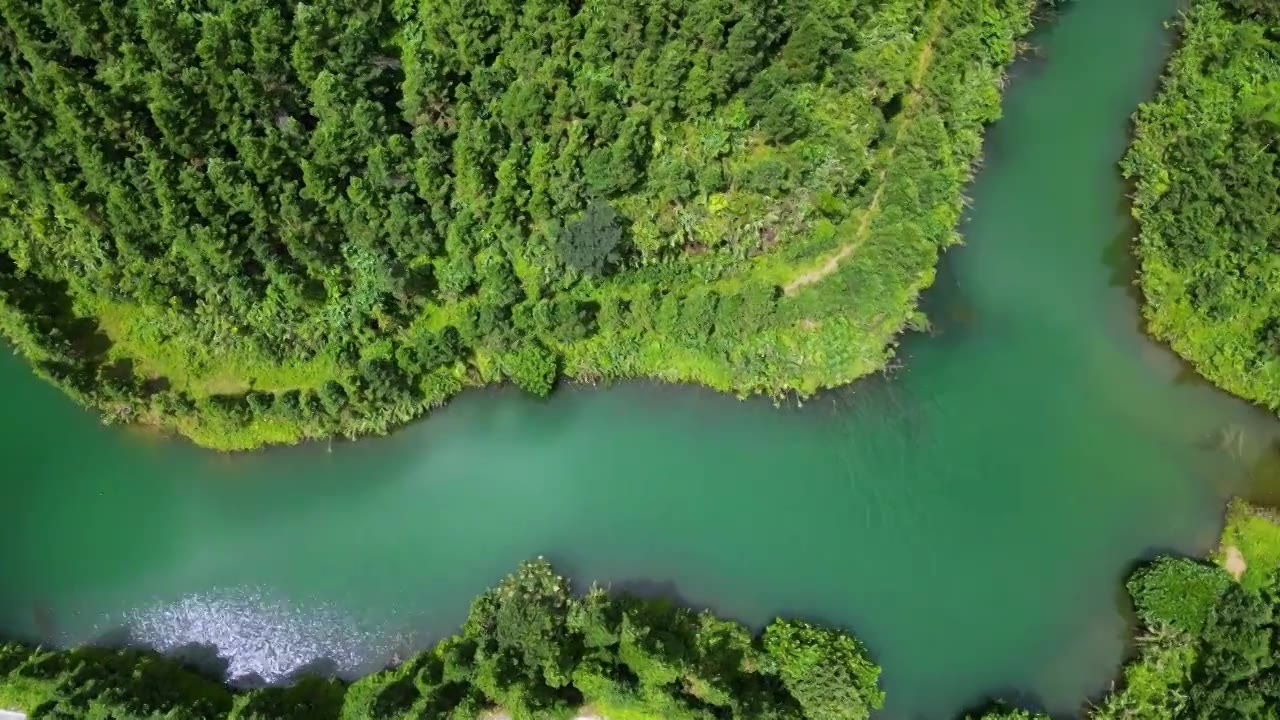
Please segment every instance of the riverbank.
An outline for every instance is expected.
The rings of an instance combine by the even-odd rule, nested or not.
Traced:
[[[354,72],[351,59],[315,53],[307,12],[252,59],[222,53],[197,58],[198,70],[174,81],[166,46],[145,42],[129,73],[183,85],[158,106],[116,79],[114,51],[74,40],[93,29],[41,11],[3,11],[11,25],[42,21],[54,46],[86,52],[83,63],[64,66],[58,52],[13,76],[13,101],[33,116],[76,117],[42,131],[40,161],[4,168],[13,213],[0,224],[0,328],[39,372],[111,421],[158,424],[213,449],[237,450],[325,437],[379,434],[412,420],[469,387],[507,383],[545,395],[559,379],[688,382],[739,395],[809,395],[883,369],[902,330],[923,327],[918,295],[933,282],[938,253],[956,243],[963,199],[987,124],[999,117],[1003,75],[1029,25],[1033,0],[987,6],[933,0],[859,14],[838,3],[758,2],[730,10],[701,0],[651,26],[629,5],[601,3],[598,12],[524,10],[469,30],[464,45],[495,49],[472,57],[426,40],[450,12],[432,5],[398,15],[381,6],[363,10],[364,22],[333,29],[349,52],[376,58],[377,73]],[[116,21],[145,35],[153,26],[180,27],[191,46],[212,47],[250,26],[240,19],[162,9],[163,21],[124,9]],[[61,193],[35,165],[94,189]],[[22,148],[33,141],[15,127],[0,134],[0,143]],[[89,114],[76,111],[88,86],[104,95]],[[261,111],[276,119],[253,134]]]
[[[1280,264],[1276,263],[1280,208],[1280,81],[1280,40],[1270,31],[1278,17],[1260,17],[1258,13],[1274,13],[1272,3],[1250,4],[1215,0],[1197,0],[1176,24],[1181,42],[1163,77],[1159,94],[1135,114],[1136,138],[1123,164],[1126,175],[1136,182],[1133,212],[1140,229],[1135,251],[1140,262],[1139,284],[1145,299],[1143,310],[1150,332],[1193,364],[1196,371],[1226,390],[1274,412],[1280,411]]]
[[[581,708],[597,708],[611,719],[713,720],[717,718],[797,720],[864,720],[884,702],[878,683],[879,670],[851,634],[779,618],[757,635],[738,623],[673,605],[670,601],[609,594],[599,588],[573,595],[567,580],[540,559],[528,562],[474,601],[462,631],[396,666],[351,683],[314,676],[294,677],[288,686],[235,691],[218,678],[152,652],[85,647],[67,651],[46,650],[16,643],[0,645],[0,705],[57,717],[141,717],[161,714],[209,720],[259,718],[274,720],[384,720],[409,717],[458,720],[524,718],[543,720],[591,719]]]
[[[470,600],[522,557],[544,551],[580,581],[647,589],[761,628],[781,611],[856,630],[882,667],[886,704],[879,720],[952,720],[990,694],[1040,699],[1048,710],[1067,717],[1104,689],[1125,655],[1128,630],[1114,592],[1132,563],[1155,547],[1202,556],[1218,533],[1221,504],[1266,436],[1252,411],[1205,387],[1184,384],[1142,356],[1162,351],[1136,333],[1137,315],[1104,252],[1127,229],[1115,164],[1124,150],[1129,114],[1150,92],[1170,42],[1163,26],[1178,0],[1078,0],[1035,40],[1038,54],[1017,68],[1002,102],[1007,117],[987,131],[986,165],[974,184],[965,246],[948,251],[928,303],[935,334],[907,336],[899,370],[786,411],[693,388],[621,383],[593,390],[571,387],[543,401],[512,390],[466,393],[440,412],[385,439],[219,457],[178,442],[151,442],[98,424],[8,356],[0,358],[6,404],[23,410],[0,416],[9,461],[0,483],[10,513],[0,620],[5,635],[78,646],[129,626],[142,642],[167,649],[195,643],[218,646],[237,677],[256,672],[276,680],[321,658],[352,679],[458,630]],[[1240,428],[1242,441],[1225,453],[1213,442],[1224,427]]]
[[[1223,536],[1210,566],[1191,559],[1163,557],[1135,572],[1127,583],[1139,616],[1138,656],[1125,667],[1119,688],[1101,701],[1090,717],[1094,720],[1161,720],[1188,717],[1233,717],[1280,705],[1280,691],[1272,683],[1280,674],[1280,663],[1270,648],[1271,637],[1279,630],[1275,592],[1280,575],[1280,526],[1274,513],[1236,500],[1228,508]]]

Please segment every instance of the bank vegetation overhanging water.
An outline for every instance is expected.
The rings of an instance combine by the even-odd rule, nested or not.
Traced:
[[[592,380],[642,377],[696,383],[739,394],[809,394],[882,369],[901,330],[923,324],[916,298],[932,282],[938,253],[952,244],[984,126],[999,116],[1002,77],[1029,22],[1033,1],[973,2],[898,0],[863,5],[831,0],[698,0],[654,14],[643,0],[511,6],[443,0],[415,4],[342,1],[301,4],[230,0],[205,13],[158,1],[63,11],[62,6],[3,1],[0,149],[0,328],[41,374],[111,421],[155,423],[222,450],[386,431],[471,386],[507,381],[543,394],[561,377]]]
[[[1226,570],[1187,560],[1162,560],[1137,572],[1129,584],[1144,627],[1138,660],[1128,667],[1121,691],[1101,701],[1095,713],[1105,718],[1172,718],[1259,714],[1274,706],[1275,666],[1269,643],[1275,632],[1275,583],[1270,571],[1278,558],[1266,517],[1239,507],[1233,512],[1222,555]],[[291,689],[231,694],[214,679],[180,679],[153,656],[90,650],[43,654],[17,645],[6,648],[6,667],[12,666],[4,691],[31,694],[24,702],[53,700],[69,714],[97,703],[132,702],[129,681],[159,672],[167,688],[183,688],[231,699],[214,712],[239,713],[238,717],[289,717],[288,712],[305,712],[307,717],[325,717],[325,713],[364,712],[363,705],[352,703],[356,688],[321,679],[306,679]],[[450,665],[416,659],[379,677],[397,689],[387,692],[384,709],[403,710],[406,696],[411,707],[430,707]],[[141,703],[175,703],[169,708],[180,711],[181,700],[142,698]],[[675,688],[703,690],[677,676]],[[553,711],[571,713],[572,695]],[[377,690],[366,697],[370,707],[385,696]],[[875,694],[862,685],[868,707]],[[869,675],[870,667],[860,661],[855,665]],[[480,703],[500,702],[486,695]]]
[[[469,720],[506,713],[519,720],[570,718],[583,710],[615,720],[631,718],[776,720],[833,719],[862,720],[883,701],[877,682],[879,671],[853,636],[796,621],[776,620],[755,636],[744,626],[658,600],[609,595],[597,587],[577,596],[545,560],[530,561],[474,601],[460,633],[395,667],[346,685],[335,679],[300,677],[290,686],[234,692],[222,680],[153,653],[93,648],[53,652],[15,643],[0,647],[0,705],[27,711],[31,718],[140,718],[303,720],[390,720],[402,718]]]
[[[1280,410],[1280,262],[1280,117],[1280,4],[1259,0],[1199,0],[1178,20],[1180,46],[1169,64],[1158,96],[1136,113],[1136,139],[1123,164],[1125,174],[1136,182],[1133,212],[1141,231],[1136,245],[1147,327],[1216,385],[1274,412]]]

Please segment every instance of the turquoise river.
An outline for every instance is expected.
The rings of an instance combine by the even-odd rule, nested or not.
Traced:
[[[360,674],[458,628],[471,598],[527,557],[545,554],[579,582],[671,595],[752,624],[788,613],[846,626],[863,638],[882,667],[888,703],[878,720],[946,720],[994,695],[1072,716],[1107,687],[1127,653],[1131,632],[1121,582],[1133,564],[1162,550],[1201,554],[1214,543],[1229,494],[1274,492],[1277,421],[1196,381],[1168,351],[1143,337],[1133,293],[1125,186],[1116,169],[1136,106],[1151,95],[1173,39],[1165,25],[1178,0],[1078,0],[1033,38],[1008,87],[1005,118],[990,129],[962,246],[948,253],[925,303],[935,331],[906,338],[895,370],[792,408],[716,395],[694,388],[630,384],[604,389],[564,387],[544,402],[507,389],[468,393],[442,411],[387,438],[227,456],[125,428],[103,426],[6,353],[0,361],[6,411],[0,415],[2,539],[0,550],[0,633],[62,643],[132,638],[167,650],[191,643],[214,644],[233,673],[277,679],[302,665]]]

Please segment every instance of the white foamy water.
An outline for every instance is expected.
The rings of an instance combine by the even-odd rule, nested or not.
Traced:
[[[130,644],[141,644],[169,654],[191,645],[212,646],[220,658],[229,664],[226,677],[233,679],[258,676],[266,682],[277,682],[304,668],[322,674],[335,673],[347,677],[361,675],[401,659],[421,647],[409,634],[392,628],[371,628],[348,613],[328,604],[305,605],[285,599],[259,588],[240,588],[187,595],[175,601],[163,602],[129,611],[98,630],[127,632]]]

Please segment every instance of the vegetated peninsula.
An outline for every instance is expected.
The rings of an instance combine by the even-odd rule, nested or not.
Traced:
[[[1135,142],[1123,165],[1127,175],[1137,181],[1134,212],[1141,229],[1136,251],[1141,264],[1140,283],[1146,299],[1145,313],[1151,332],[1193,363],[1197,370],[1224,389],[1274,410],[1280,409],[1280,4],[1271,0],[1198,0],[1180,21],[1181,45],[1170,62],[1160,95],[1137,113]]]
[[[981,128],[998,116],[1003,74],[1030,19],[1032,0],[633,0],[531,1],[242,0],[112,3],[0,1],[0,328],[42,374],[109,419],[174,428],[204,446],[226,449],[386,431],[469,387],[506,381],[545,394],[559,377],[588,381],[643,377],[700,384],[737,394],[806,394],[848,382],[885,366],[899,331],[923,324],[916,298],[932,281],[939,251],[956,242],[964,186],[979,155]]]

